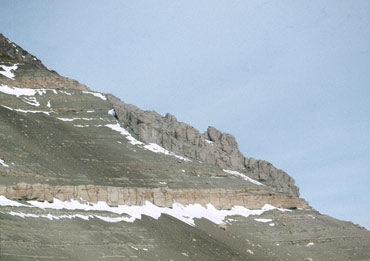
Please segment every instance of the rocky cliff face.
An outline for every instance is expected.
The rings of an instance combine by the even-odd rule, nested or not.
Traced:
[[[242,206],[251,209],[259,209],[268,204],[281,208],[293,209],[310,207],[304,199],[282,194],[275,194],[263,189],[224,189],[220,188],[208,189],[191,189],[147,188],[100,186],[93,185],[65,186],[52,186],[45,184],[34,184],[20,183],[16,185],[4,186],[0,185],[0,195],[4,195],[9,199],[21,199],[53,202],[54,198],[64,201],[75,199],[85,202],[96,203],[100,201],[113,206],[121,205],[134,206],[144,205],[146,201],[150,202],[160,207],[171,207],[175,203],[186,205],[189,204],[199,204],[203,206],[211,204],[217,209],[225,210],[230,209],[234,206]]]
[[[15,43],[6,38],[3,34],[0,33],[0,57],[2,61],[6,60],[10,60],[22,63],[29,64],[38,68],[47,70],[47,69],[38,58],[29,53]]]
[[[154,111],[143,111],[133,105],[126,104],[116,97],[112,95],[107,95],[107,97],[112,103],[118,119],[124,128],[130,129],[141,141],[148,143],[154,143],[159,144],[166,149],[185,156],[196,159],[208,164],[214,165],[220,168],[235,170],[245,174],[267,185],[272,187],[279,192],[289,193],[290,195],[299,196],[299,189],[295,184],[295,180],[285,172],[276,168],[269,162],[252,158],[246,158],[239,150],[238,145],[235,139],[232,135],[222,132],[213,127],[208,127],[207,132],[201,133],[190,125],[180,122],[172,114],[167,114],[163,117]]]
[[[358,226],[322,215],[310,207],[306,201],[298,197],[298,190],[293,179],[267,162],[244,157],[240,152],[234,137],[210,126],[205,133],[201,133],[191,126],[178,121],[170,113],[163,117],[154,112],[143,111],[132,105],[128,105],[111,95],[88,91],[86,87],[49,70],[35,57],[0,35],[0,260],[44,259],[85,260],[107,259],[112,260],[245,260],[369,260],[370,232]]]

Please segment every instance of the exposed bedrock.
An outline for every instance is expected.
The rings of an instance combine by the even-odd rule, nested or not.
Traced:
[[[275,168],[272,164],[267,161],[244,157],[239,150],[238,145],[235,139],[232,135],[222,132],[213,127],[208,127],[207,132],[201,133],[190,125],[180,122],[172,114],[167,114],[163,117],[154,111],[143,111],[133,105],[127,104],[114,96],[108,93],[107,97],[112,103],[118,119],[123,127],[133,132],[139,140],[148,143],[155,143],[160,145],[166,149],[185,156],[196,159],[223,169],[235,170],[245,174],[269,186],[273,187],[275,191],[287,193],[295,196],[299,196],[299,189],[295,184],[295,180],[282,170]]]
[[[277,207],[293,209],[294,208],[309,208],[308,204],[304,199],[284,194],[276,194],[266,190],[260,189],[223,189],[219,188],[209,189],[179,189],[157,188],[152,189],[146,188],[128,188],[105,186],[86,185],[72,186],[53,186],[46,184],[32,184],[20,183],[11,186],[0,185],[0,195],[3,195],[9,199],[20,199],[46,201],[52,202],[54,197],[62,201],[67,201],[72,199],[94,203],[101,201],[113,206],[120,205],[143,205],[147,201],[161,207],[172,207],[172,204],[176,202],[183,205],[192,204],[200,204],[205,206],[210,203],[217,209],[229,209],[235,206],[243,206],[250,209],[258,209],[267,204]]]
[[[13,42],[12,42],[8,39],[2,34],[0,32],[0,57],[3,59],[9,59],[20,62],[33,65],[38,68],[40,68],[47,69],[38,58],[34,56],[29,53]]]

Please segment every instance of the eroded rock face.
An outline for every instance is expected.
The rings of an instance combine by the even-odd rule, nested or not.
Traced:
[[[210,203],[217,209],[229,209],[235,206],[243,206],[250,209],[258,209],[262,207],[266,204],[270,204],[276,207],[287,208],[309,208],[308,203],[303,199],[297,197],[272,193],[266,190],[260,189],[224,189],[220,188],[208,189],[179,189],[157,188],[152,189],[146,188],[128,188],[105,186],[86,185],[72,186],[53,186],[46,184],[36,184],[18,183],[17,185],[5,186],[0,184],[0,195],[4,195],[9,199],[20,199],[46,201],[52,202],[55,197],[62,201],[67,201],[72,199],[86,201],[93,203],[101,201],[113,206],[120,205],[143,205],[148,201],[160,207],[172,207],[172,204],[176,202],[184,205],[197,203],[205,206]]]
[[[136,135],[138,139],[146,143],[155,143],[160,145],[166,149],[181,155],[199,160],[208,164],[215,165],[220,168],[225,169],[236,170],[258,180],[263,183],[272,187],[277,191],[287,193],[295,196],[299,196],[299,189],[295,185],[295,180],[283,171],[276,168],[270,163],[266,161],[247,158],[239,151],[238,145],[235,139],[232,135],[222,132],[213,127],[208,127],[207,132],[201,133],[190,125],[180,122],[172,114],[167,114],[163,117],[154,111],[143,111],[133,105],[126,104],[114,96],[109,94],[107,97],[112,103],[118,119],[123,127],[131,131]]]
[[[32,55],[13,42],[12,42],[4,36],[5,35],[0,34],[0,57],[3,59],[9,59],[33,65],[38,68],[47,69],[38,58]]]

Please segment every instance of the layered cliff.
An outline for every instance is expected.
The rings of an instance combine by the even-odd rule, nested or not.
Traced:
[[[38,59],[0,35],[0,260],[42,259],[93,260],[99,259],[118,260],[324,260],[369,260],[370,233],[361,227],[322,215],[310,207],[306,201],[299,197],[298,189],[289,175],[265,161],[243,157],[234,138],[210,126],[204,134],[168,114],[164,117],[154,112],[143,111],[132,105],[128,105],[111,95],[88,91],[87,87],[47,69]]]
[[[133,105],[126,104],[116,97],[112,95],[107,95],[107,97],[112,103],[117,117],[122,126],[132,131],[137,137],[140,140],[147,143],[155,143],[160,145],[166,149],[187,157],[196,159],[208,164],[216,166],[222,169],[231,169],[245,174],[267,185],[272,187],[279,192],[289,193],[290,195],[299,196],[299,189],[295,184],[295,180],[282,170],[275,168],[272,164],[267,161],[244,157],[239,150],[238,145],[235,139],[232,135],[222,132],[213,127],[208,127],[207,132],[201,133],[195,128],[185,123],[179,122],[172,114],[167,114],[163,117],[154,111],[143,111]]]
[[[175,203],[186,205],[189,204],[199,204],[205,207],[207,204],[211,204],[217,209],[225,210],[230,209],[234,206],[242,206],[251,209],[259,209],[268,204],[279,208],[294,209],[300,208],[305,209],[309,208],[307,202],[303,199],[281,194],[272,193],[264,189],[232,189],[217,188],[205,189],[184,189],[152,188],[116,187],[95,185],[63,186],[52,186],[45,184],[32,184],[20,183],[16,185],[4,186],[0,185],[0,195],[4,195],[9,199],[16,199],[45,201],[52,202],[55,198],[64,201],[69,201],[75,199],[85,202],[95,203],[99,202],[107,202],[108,205],[117,206],[117,205],[140,206],[148,202],[152,203],[160,207],[171,207]]]

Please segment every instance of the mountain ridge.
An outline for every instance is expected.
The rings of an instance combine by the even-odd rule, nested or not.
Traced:
[[[240,152],[234,137],[211,127],[204,133],[200,133],[194,127],[178,121],[171,113],[164,116],[126,104],[112,95],[95,92],[73,80],[62,77],[41,66],[0,54],[0,258],[14,260],[52,258],[57,259],[88,260],[104,259],[115,260],[268,260],[370,260],[370,231],[348,222],[343,222],[321,214],[311,208],[305,200],[299,197],[298,187],[294,186],[294,179],[268,162],[245,158]]]

